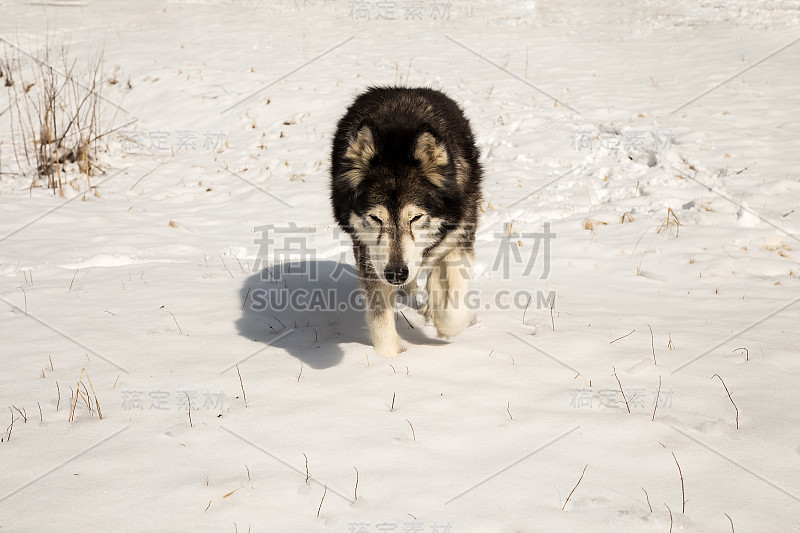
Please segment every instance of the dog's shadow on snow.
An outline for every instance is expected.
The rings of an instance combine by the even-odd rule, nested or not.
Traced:
[[[337,365],[344,359],[344,344],[360,344],[363,352],[372,354],[372,347],[366,322],[364,301],[353,266],[332,261],[310,261],[299,264],[274,265],[249,277],[241,289],[242,315],[236,322],[237,329],[242,336],[287,352],[311,368],[324,369]],[[410,316],[409,312],[416,314],[414,310],[404,309],[405,315],[415,323],[413,329],[399,313],[396,325],[401,338],[409,345],[440,344],[445,342],[426,335],[422,330],[423,320],[418,316]]]

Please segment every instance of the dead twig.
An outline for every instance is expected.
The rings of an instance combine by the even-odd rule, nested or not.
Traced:
[[[730,521],[732,533],[735,533],[734,526],[733,522],[731,518],[727,513],[723,513],[728,519]]]
[[[651,420],[652,421],[654,421],[655,416],[660,396],[661,382],[661,376],[659,376],[659,384],[657,393],[657,397],[655,402],[653,414]]]
[[[611,343],[608,344],[611,344],[629,336],[636,331],[635,330],[635,329],[633,330],[627,334],[617,338],[609,342]]]
[[[27,423],[27,417],[25,409],[21,410],[15,406],[13,405],[12,404],[13,409],[14,409],[22,416],[24,423]]]
[[[651,513],[652,513],[652,507],[649,500],[649,496],[646,490],[642,487],[640,487],[644,492],[646,496],[646,500]]]
[[[664,504],[668,510],[669,511],[670,523],[669,533],[672,533],[673,519],[672,513],[670,508],[669,507],[665,502]]]
[[[531,294],[530,294],[525,307],[523,311],[522,323],[524,324],[525,322],[526,313],[533,296],[532,292]]]
[[[407,324],[410,329],[415,329],[413,325],[410,322],[402,311],[399,312]]]
[[[631,412],[628,401],[625,395],[620,381],[617,375],[614,367],[612,367],[614,371],[614,375],[617,381],[627,409],[628,413],[632,413]]]
[[[234,278],[233,274],[227,266],[222,255],[220,253],[220,258],[224,267],[229,274],[231,278]]]
[[[6,438],[6,442],[9,442],[13,430],[13,426],[16,419],[15,419],[13,411],[9,406],[9,410],[11,414],[11,422],[6,431],[7,433]]]
[[[731,394],[728,389],[721,377],[717,374],[714,374],[711,379],[715,377],[719,378],[723,385],[730,400],[736,411],[736,425],[737,431],[739,428],[739,412],[738,407],[737,407],[732,399]]]
[[[238,377],[239,375],[240,385],[243,395],[243,399],[245,403],[245,406],[247,406],[246,394],[243,385],[242,377],[239,369],[238,365],[236,365],[237,371]]]
[[[179,325],[175,316],[171,311],[167,310],[167,312],[171,315],[172,315],[174,321],[181,335],[183,335],[181,327]]]
[[[190,427],[193,427],[191,416],[191,401],[189,395],[187,394],[189,393],[184,391],[187,398],[187,408],[188,416],[190,424]]]
[[[679,471],[680,481],[681,479],[682,499],[682,513],[685,513],[685,502],[686,504],[685,493],[684,480],[680,466],[674,452],[672,452],[672,454],[674,458]]]
[[[577,488],[581,481],[583,477],[588,466],[588,463],[584,468],[580,477],[578,481],[569,494],[562,507],[562,511],[566,509],[565,508],[572,495]]]
[[[327,492],[327,485],[325,485],[323,495],[321,500],[319,506],[317,514],[317,518],[319,518],[319,516],[324,499]]]
[[[415,433],[413,426],[409,420],[407,418],[406,420],[407,422],[411,428],[413,441],[416,442]]]
[[[650,331],[651,335],[651,346],[654,363],[654,365],[657,365],[655,352],[654,345],[654,338],[652,328],[648,323],[648,327]]]
[[[733,352],[744,350],[746,355],[746,361],[749,361],[749,351],[747,348],[743,347],[735,349],[734,348]]]

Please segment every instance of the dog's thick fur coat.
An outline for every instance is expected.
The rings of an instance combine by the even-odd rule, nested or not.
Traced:
[[[403,350],[395,327],[394,298],[396,288],[415,289],[417,275],[424,269],[427,273],[425,313],[443,337],[459,334],[473,319],[467,300],[472,267],[482,172],[477,149],[469,123],[460,107],[442,92],[425,88],[370,88],[356,99],[338,124],[332,147],[331,202],[336,221],[352,238],[360,285],[364,291],[367,305],[367,320],[374,348],[380,355],[393,356]]]

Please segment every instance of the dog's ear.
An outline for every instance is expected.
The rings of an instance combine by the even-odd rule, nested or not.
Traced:
[[[430,181],[437,187],[442,187],[445,183],[445,178],[442,173],[442,168],[448,164],[450,159],[446,147],[433,128],[426,124],[420,128],[416,138],[414,149],[414,157],[419,162],[421,170]]]
[[[360,123],[351,135],[345,156],[350,161],[352,168],[346,173],[346,177],[352,188],[356,188],[365,177],[365,173],[369,167],[372,160],[376,154],[375,141],[372,129],[372,124],[366,120]]]

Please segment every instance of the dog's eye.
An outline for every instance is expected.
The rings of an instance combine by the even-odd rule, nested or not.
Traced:
[[[411,224],[423,218],[424,215],[423,214],[419,214],[419,215],[414,216],[410,221]]]
[[[375,222],[381,225],[383,224],[383,221],[381,219],[374,215],[369,215],[369,218],[373,220]]]

